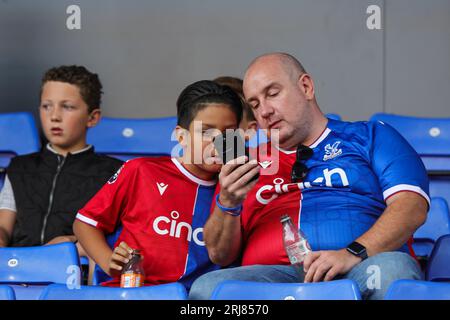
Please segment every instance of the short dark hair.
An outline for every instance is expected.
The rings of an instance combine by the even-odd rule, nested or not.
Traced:
[[[250,106],[246,103],[243,91],[243,80],[239,78],[235,77],[227,76],[222,76],[212,80],[215,82],[221,85],[225,85],[230,87],[232,89],[241,97],[243,104],[243,110],[245,117],[248,121],[256,121],[256,119]]]
[[[223,86],[210,80],[201,80],[186,87],[179,96],[177,102],[177,107],[178,125],[186,129],[187,129],[199,111],[206,107],[208,104],[217,103],[229,105],[230,108],[236,116],[238,124],[239,124],[242,118],[242,113],[243,107],[241,99],[237,93],[227,86]]]
[[[101,102],[102,89],[103,87],[97,74],[91,72],[83,66],[70,65],[72,66],[64,66],[54,67],[48,70],[43,76],[41,84],[41,91],[46,82],[53,81],[68,83],[76,86],[79,88],[82,99],[87,104],[89,113],[95,109],[100,108]]]

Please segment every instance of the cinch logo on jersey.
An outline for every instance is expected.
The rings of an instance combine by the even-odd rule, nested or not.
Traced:
[[[256,193],[256,197],[257,201],[264,205],[266,205],[275,199],[282,194],[315,187],[345,187],[349,185],[348,177],[343,169],[339,168],[335,168],[331,170],[327,169],[323,169],[323,176],[317,178],[312,182],[289,183],[285,184],[283,178],[277,178],[273,180],[273,185],[265,185],[258,189]],[[341,183],[338,186],[337,184],[333,185],[332,182],[332,175],[338,175]]]
[[[179,222],[177,221],[180,215],[177,211],[172,211],[171,216],[172,220],[165,216],[160,216],[155,219],[153,223],[153,228],[156,233],[163,236],[168,235],[171,237],[180,238],[183,229],[187,231],[186,240],[190,242],[192,239],[197,245],[201,246],[205,246],[204,241],[200,240],[200,236],[203,232],[203,228],[197,228],[194,230],[192,230],[192,226],[188,223],[184,222]]]

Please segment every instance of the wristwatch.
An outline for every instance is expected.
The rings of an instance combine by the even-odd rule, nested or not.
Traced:
[[[349,245],[347,246],[346,250],[352,254],[362,259],[362,261],[366,259],[368,257],[366,249],[363,245],[355,241],[356,242],[353,242]]]

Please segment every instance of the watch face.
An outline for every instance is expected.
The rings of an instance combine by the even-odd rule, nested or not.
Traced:
[[[348,246],[348,248],[353,254],[358,255],[359,255],[365,252],[366,248],[362,245],[356,242],[354,242]]]

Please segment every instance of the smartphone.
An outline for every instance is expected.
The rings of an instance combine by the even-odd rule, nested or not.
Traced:
[[[218,135],[214,139],[214,146],[222,160],[223,164],[242,156],[247,156],[249,160],[252,160],[253,158],[250,153],[249,147],[246,144],[245,140],[239,132],[240,131],[227,130],[225,134]],[[252,181],[257,180],[260,174],[256,174],[251,180]]]

